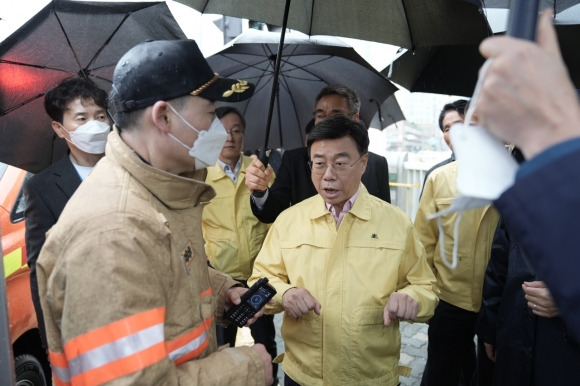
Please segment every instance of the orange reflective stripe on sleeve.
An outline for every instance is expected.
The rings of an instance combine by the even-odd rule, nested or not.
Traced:
[[[51,360],[56,359],[52,366],[57,370],[54,374],[60,384],[65,384],[69,382],[74,385],[99,384],[136,372],[167,358],[167,352],[164,335],[165,306],[126,317],[81,335],[67,342],[64,346],[64,355],[51,352]]]
[[[170,359],[174,361],[177,366],[181,365],[189,360],[199,357],[208,346],[209,342],[208,330],[214,318],[209,318],[204,320],[203,324],[202,324],[191,331],[170,342],[167,342],[167,351],[168,349]]]

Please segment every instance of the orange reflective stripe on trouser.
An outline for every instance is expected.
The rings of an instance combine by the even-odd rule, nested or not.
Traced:
[[[50,352],[50,358],[56,385],[90,385],[101,384],[143,369],[166,358],[167,352],[164,336],[165,307],[161,307],[124,318],[79,336],[67,342],[63,348],[65,354]]]

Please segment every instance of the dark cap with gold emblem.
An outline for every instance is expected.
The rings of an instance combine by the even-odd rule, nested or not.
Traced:
[[[198,47],[195,40],[164,40],[144,42],[132,48],[120,59],[114,71],[111,98],[112,107],[118,112],[129,112],[145,108],[160,100],[169,100],[189,94],[212,100],[231,102],[238,102],[248,98],[253,94],[254,88],[253,84],[240,80],[224,78],[213,72]]]

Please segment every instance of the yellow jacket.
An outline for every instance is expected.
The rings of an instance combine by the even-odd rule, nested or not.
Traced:
[[[250,157],[242,156],[242,165],[235,185],[225,173],[219,164],[208,168],[206,183],[214,188],[216,195],[204,209],[202,217],[202,229],[205,242],[205,251],[213,267],[239,280],[247,280],[251,274],[254,261],[261,247],[270,225],[261,222],[253,215],[250,203],[250,192],[245,183],[245,171],[252,161]]]
[[[458,262],[456,269],[451,269],[444,265],[441,257],[439,239],[439,232],[436,220],[427,220],[427,216],[450,207],[457,193],[456,185],[457,161],[434,170],[429,176],[425,184],[415,221],[415,226],[419,233],[427,254],[427,260],[437,279],[437,286],[440,291],[440,299],[466,310],[476,312],[480,310],[484,276],[490,256],[493,237],[499,218],[499,214],[495,208],[489,206],[463,211],[459,229]],[[447,261],[451,261],[454,246],[453,233],[457,217],[457,212],[441,217],[441,224],[445,234],[445,252]]]
[[[395,320],[388,328],[383,325],[383,310],[391,293],[396,291],[408,294],[420,303],[417,321],[426,321],[432,316],[438,300],[434,290],[435,279],[425,260],[424,249],[410,219],[401,210],[369,194],[363,184],[352,209],[344,217],[339,229],[320,195],[316,195],[282,212],[273,224],[257,257],[250,282],[254,282],[261,277],[267,277],[276,289],[275,303],[267,312],[283,311],[282,296],[291,287],[305,288],[322,304],[320,317],[311,311],[297,320],[285,315],[281,330],[286,350],[282,368],[293,380],[305,385],[397,385],[400,347],[399,325]]]

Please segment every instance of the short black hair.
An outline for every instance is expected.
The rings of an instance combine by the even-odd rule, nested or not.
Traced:
[[[105,109],[107,108],[107,93],[96,85],[91,79],[83,77],[75,77],[66,79],[46,93],[44,100],[44,104],[45,110],[52,120],[62,124],[64,115],[68,104],[73,100],[80,97],[82,101],[93,99],[96,105]]]
[[[215,109],[215,113],[218,119],[220,119],[224,116],[231,113],[235,114],[240,118],[242,125],[245,130],[246,126],[246,122],[245,118],[241,112],[236,108],[231,106],[220,106]]]
[[[456,111],[463,118],[465,118],[465,114],[468,106],[469,101],[464,99],[460,99],[449,103],[444,105],[444,106],[440,113],[438,122],[441,130],[443,131],[443,120],[446,114],[450,111]]]
[[[313,127],[314,127],[314,123],[315,121],[313,117],[306,125],[304,131],[305,129],[305,134],[307,135],[311,132]]]
[[[119,133],[125,132],[133,130],[139,126],[142,119],[145,115],[146,108],[125,112],[114,111],[113,119],[116,127]],[[184,95],[167,101],[172,107],[179,111],[183,109],[186,104],[189,95]],[[115,90],[111,90],[109,97],[112,98],[116,98],[115,94]],[[114,109],[114,106],[110,106]]]
[[[322,97],[329,95],[338,95],[343,97],[347,99],[350,114],[355,114],[360,112],[361,101],[359,96],[357,92],[351,88],[347,86],[343,85],[328,85],[321,90],[316,97],[315,104],[317,104]]]
[[[336,114],[328,117],[313,127],[308,137],[307,144],[308,154],[310,154],[312,144],[316,141],[326,139],[336,139],[348,136],[352,137],[355,142],[360,155],[368,153],[369,140],[367,127],[361,120],[353,119],[346,115],[342,114]]]

